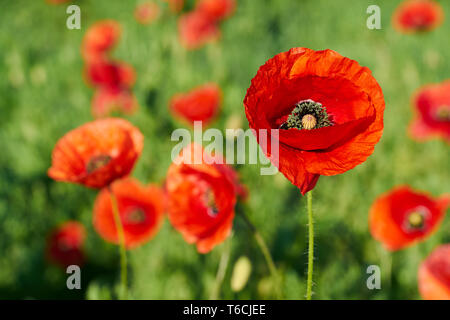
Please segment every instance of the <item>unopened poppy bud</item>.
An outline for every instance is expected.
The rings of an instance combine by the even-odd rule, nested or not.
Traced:
[[[245,286],[247,283],[251,273],[252,267],[250,260],[245,256],[241,256],[237,261],[235,265],[234,266],[232,275],[231,280],[231,287],[234,292],[238,292],[242,290]]]

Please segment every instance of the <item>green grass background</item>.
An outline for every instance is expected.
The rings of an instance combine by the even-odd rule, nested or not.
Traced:
[[[0,298],[114,298],[119,276],[118,248],[103,241],[92,228],[92,207],[97,191],[74,185],[54,182],[46,176],[54,143],[66,132],[92,119],[89,102],[94,92],[83,83],[80,44],[84,33],[94,21],[106,18],[117,19],[123,25],[123,36],[112,56],[133,64],[139,76],[134,91],[140,103],[140,110],[128,119],[141,129],[145,137],[145,148],[132,175],[144,182],[162,183],[170,161],[170,152],[175,143],[170,141],[171,132],[181,125],[168,114],[167,103],[173,94],[210,81],[216,81],[224,91],[223,110],[213,126],[224,130],[231,119],[240,120],[243,128],[247,128],[242,101],[252,78],[260,65],[275,54],[297,46],[319,49],[330,48],[369,67],[382,87],[386,102],[384,134],[374,153],[365,163],[342,175],[321,178],[314,191],[316,229],[314,290],[316,299],[417,299],[417,267],[437,244],[450,242],[450,217],[446,218],[440,229],[425,242],[393,254],[387,253],[368,233],[368,209],[376,196],[399,184],[407,184],[435,195],[450,191],[449,146],[438,140],[418,144],[407,136],[407,127],[412,118],[410,96],[420,85],[449,79],[450,67],[450,2],[441,0],[447,18],[443,26],[432,32],[415,36],[401,35],[393,30],[390,21],[394,9],[400,1],[292,0],[239,0],[236,13],[222,24],[222,40],[197,51],[186,52],[178,43],[176,19],[162,2],[163,13],[159,20],[150,26],[141,26],[132,18],[136,1],[86,0],[74,1],[82,10],[82,30],[68,30],[65,26],[67,5],[51,6],[40,0],[0,1],[0,200]],[[305,198],[281,175],[261,176],[257,165],[238,166],[242,181],[250,188],[249,215],[266,240],[282,275],[284,298],[303,299],[305,294],[307,246]],[[200,256],[166,221],[161,231],[152,241],[130,253],[130,295],[137,299],[205,299],[209,297],[224,245],[220,245],[209,254]],[[250,233],[240,219],[236,217],[231,242],[231,256],[220,297],[230,299],[260,299],[273,298],[267,279],[269,273],[263,258]],[[51,229],[69,219],[79,220],[88,228],[88,235],[85,247],[89,261],[82,271],[82,290],[67,291],[65,272],[47,263],[43,255],[46,236]],[[240,293],[234,293],[229,286],[233,263],[243,254],[251,259],[252,271],[248,284]],[[366,268],[372,264],[380,265],[382,275],[382,290],[368,290]],[[368,30],[366,8],[377,3],[381,9],[382,30]]]

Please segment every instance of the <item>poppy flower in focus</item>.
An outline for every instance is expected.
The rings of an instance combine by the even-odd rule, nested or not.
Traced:
[[[450,300],[450,244],[445,244],[436,248],[420,266],[418,274],[418,278],[419,292],[424,300]]]
[[[160,12],[159,7],[156,2],[146,2],[139,4],[136,8],[134,14],[136,21],[142,24],[148,24],[152,22],[158,18]]]
[[[143,147],[143,135],[138,129],[125,120],[116,118],[107,118],[93,121],[85,124],[71,131],[62,137],[57,143],[52,154],[52,166],[48,171],[48,175],[55,180],[75,183],[94,188],[101,188],[107,186],[113,181],[129,174],[142,151]]]
[[[86,33],[83,39],[82,46],[82,55],[85,61],[89,62],[105,58],[105,54],[115,46],[119,39],[121,34],[121,28],[119,23],[113,20],[103,20],[105,21],[100,21],[91,26]]]
[[[217,84],[210,83],[198,87],[185,94],[181,93],[174,95],[169,104],[169,108],[174,115],[183,119],[192,124],[196,121],[201,121],[206,125],[212,121],[219,111],[221,105],[222,93]]]
[[[332,50],[315,51],[307,48],[293,48],[287,52],[281,53],[270,59],[260,68],[251,83],[244,100],[245,109],[250,128],[255,129],[258,140],[261,144],[258,130],[266,130],[268,138],[267,147],[261,146],[269,159],[303,194],[313,189],[320,175],[334,175],[343,173],[364,162],[373,152],[375,146],[381,137],[383,129],[383,115],[385,105],[382,90],[368,68],[360,66],[357,62],[343,56]],[[279,143],[279,150],[271,150],[272,129],[278,129]]]
[[[418,141],[422,141],[430,138],[439,136],[446,140],[450,144],[450,80],[447,80],[439,84],[428,85],[419,90],[414,99],[414,106],[417,112],[417,117],[411,124],[409,130],[412,137]]]
[[[153,185],[143,186],[137,181],[130,178],[115,181],[112,185],[112,191],[116,198],[121,220],[123,226],[125,239],[125,246],[129,249],[134,248],[150,240],[158,231],[162,223],[164,208],[164,195],[161,189]],[[116,227],[109,188],[105,188],[100,191],[95,202],[93,220],[94,227],[101,237],[112,243],[119,244],[119,239]]]
[[[234,11],[236,7],[236,3],[235,0],[199,0],[196,6],[196,10],[200,11],[211,19],[215,21],[222,20],[229,17]]]
[[[374,238],[382,243],[387,249],[392,251],[402,249],[426,238],[440,225],[450,201],[450,196],[447,194],[436,200],[424,193],[414,191],[406,186],[401,186],[384,194],[377,198],[370,209],[369,218],[369,224],[371,233]]]
[[[400,4],[394,13],[392,19],[393,26],[398,31],[402,33],[414,33],[418,32],[429,31],[437,27],[442,23],[444,16],[441,5],[433,0],[407,0]]]
[[[175,13],[176,13],[180,12],[183,8],[184,4],[184,0],[164,0],[169,3],[170,10]]]
[[[133,67],[124,62],[118,62],[102,60],[97,60],[96,62],[90,63],[85,66],[84,72],[86,81],[92,86],[127,87],[125,88],[133,87],[136,77]]]
[[[207,253],[227,238],[230,234],[235,213],[234,208],[238,195],[245,196],[242,192],[246,189],[239,185],[235,171],[225,164],[218,164],[219,155],[209,155],[205,153],[200,145],[192,144],[183,149],[178,157],[170,167],[167,174],[166,183],[166,190],[168,198],[168,217],[171,223],[183,236],[186,242],[196,244],[198,252]]]
[[[218,27],[214,20],[207,15],[200,11],[195,10],[180,16],[178,24],[178,28],[180,41],[183,46],[188,49],[196,49],[201,47],[207,43],[217,40],[220,36],[220,32]]]
[[[120,88],[116,87],[101,87],[97,89],[92,102],[92,112],[95,118],[105,117],[112,113],[117,111],[126,114],[132,114],[137,109],[138,105],[136,98],[130,90]]]
[[[76,265],[80,266],[84,264],[85,260],[85,256],[82,248],[86,235],[85,229],[83,225],[75,221],[68,221],[53,231],[52,232],[47,240],[46,253],[49,260],[65,268],[71,265]]]

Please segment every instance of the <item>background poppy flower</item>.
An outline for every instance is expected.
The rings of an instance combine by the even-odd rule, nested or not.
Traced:
[[[383,129],[384,98],[380,87],[368,68],[362,67],[355,61],[342,56],[333,50],[316,51],[305,48],[293,48],[287,52],[281,53],[270,59],[260,68],[251,83],[244,100],[245,110],[250,127],[255,130],[264,129],[279,129],[279,160],[278,169],[304,194],[314,187],[320,175],[336,175],[351,169],[365,161],[373,152],[375,146],[381,137]],[[268,147],[265,152],[269,159],[274,155]]]
[[[59,4],[64,3],[69,1],[67,0],[46,0],[47,3],[52,4]]]
[[[164,0],[169,3],[169,7],[171,11],[176,13],[181,11],[183,8],[184,4],[184,0]]]
[[[222,97],[221,89],[215,83],[210,83],[198,87],[185,94],[181,93],[174,95],[169,104],[169,108],[175,116],[182,118],[192,125],[194,121],[201,121],[206,125],[212,121],[217,114],[220,108]]]
[[[112,49],[117,43],[120,37],[121,33],[121,28],[119,23],[113,20],[106,20],[97,22],[89,28],[85,35],[83,39],[82,46],[82,55],[86,62],[90,62],[99,59],[103,59],[108,51]]]
[[[411,124],[409,129],[412,137],[417,140],[422,141],[434,137],[439,136],[446,140],[450,144],[450,80],[447,80],[439,84],[428,85],[420,89],[414,98],[413,104],[417,115],[415,120]]]
[[[201,47],[207,43],[217,40],[220,36],[220,32],[218,27],[214,20],[202,12],[194,10],[181,16],[178,22],[178,28],[180,41],[183,46],[188,49],[196,49]]]
[[[408,0],[403,2],[398,6],[393,15],[392,20],[393,25],[396,30],[403,33],[412,33],[424,31],[429,31],[437,27],[442,23],[444,16],[442,8],[440,4],[431,0]]]
[[[428,300],[450,300],[450,244],[446,244],[438,247],[434,250],[420,266],[418,274],[418,279],[419,291],[423,299]]]
[[[434,231],[435,231],[442,221],[445,211],[449,204],[449,196],[445,195],[436,200],[424,193],[414,191],[405,185],[394,189],[382,195],[376,199],[371,208],[369,214],[369,220],[370,232],[375,239],[381,242],[389,250],[399,250],[426,238]]]
[[[216,21],[222,20],[229,17],[234,11],[236,7],[236,2],[233,0],[199,0],[196,5],[196,9],[209,17],[213,20]]]
[[[89,85],[96,86],[121,87],[131,88],[134,85],[136,77],[135,72],[132,66],[124,62],[104,60],[97,60],[97,61],[90,63],[85,66],[85,78]]]
[[[142,151],[143,145],[143,136],[140,131],[126,120],[115,118],[106,118],[87,123],[68,133],[61,138],[57,143],[52,154],[52,166],[48,171],[48,175],[55,180],[82,184],[88,187],[97,188],[101,188],[106,186],[116,179],[120,178],[129,174]]]
[[[166,188],[168,199],[168,217],[174,228],[180,232],[188,243],[195,243],[199,253],[207,253],[229,236],[235,214],[234,210],[237,192],[242,189],[239,185],[235,175],[230,167],[225,164],[214,164],[211,156],[204,153],[200,145],[191,144],[182,150],[178,158],[169,168],[166,180]],[[201,164],[193,164],[195,159],[201,159]],[[190,156],[186,156],[186,152],[190,152]],[[222,157],[218,155],[214,157]]]
[[[96,90],[92,103],[92,112],[95,118],[99,118],[107,116],[113,112],[118,111],[127,114],[133,113],[137,109],[138,105],[136,98],[130,90],[113,87],[101,87]]]
[[[158,4],[154,2],[143,2],[145,3],[138,4],[135,10],[134,14],[136,21],[142,24],[148,24],[152,22],[158,18],[160,12]]]
[[[47,240],[46,254],[49,260],[65,268],[70,265],[75,265],[82,266],[85,261],[85,256],[82,248],[86,235],[85,227],[81,223],[74,221],[67,221],[52,232]]]
[[[125,241],[125,246],[129,249],[134,248],[150,240],[158,231],[162,223],[164,208],[164,195],[161,189],[154,185],[143,186],[137,181],[130,178],[115,181],[112,185],[112,190],[116,198],[121,220],[123,226]],[[110,191],[106,188],[101,190],[96,199],[94,207],[93,223],[95,229],[103,239],[112,243],[119,244],[118,234],[113,213]]]

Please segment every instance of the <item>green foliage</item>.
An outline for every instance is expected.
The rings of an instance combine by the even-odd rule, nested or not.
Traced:
[[[110,18],[118,20],[123,26],[123,37],[112,55],[135,66],[138,78],[134,91],[140,104],[140,110],[128,119],[141,129],[145,137],[144,151],[133,174],[143,182],[162,183],[170,161],[172,130],[182,125],[171,118],[167,108],[168,100],[175,93],[209,81],[216,81],[224,91],[224,103],[220,116],[213,126],[224,130],[229,119],[237,119],[247,128],[242,101],[252,78],[260,65],[277,53],[299,46],[320,49],[330,48],[369,67],[382,87],[386,101],[384,134],[374,153],[365,163],[342,175],[321,178],[314,192],[314,203],[316,232],[315,299],[403,299],[418,298],[416,277],[418,265],[438,243],[450,242],[450,221],[447,217],[439,231],[423,243],[390,255],[372,239],[368,230],[368,209],[376,196],[398,184],[405,184],[438,195],[450,189],[449,148],[444,142],[436,140],[419,144],[407,137],[407,127],[413,116],[410,105],[411,94],[421,85],[446,79],[450,73],[449,21],[435,31],[415,36],[396,34],[390,23],[391,14],[399,1],[377,1],[381,7],[382,30],[366,29],[366,9],[374,1],[318,0],[239,0],[236,14],[222,24],[222,41],[188,53],[178,43],[176,18],[166,10],[157,22],[145,27],[136,23],[133,17],[135,1],[81,0],[82,30],[69,30],[65,27],[66,5],[48,6],[44,0],[2,1],[0,15],[0,71],[0,298],[76,298],[105,299],[114,298],[119,277],[118,248],[102,240],[92,229],[92,207],[97,191],[50,180],[46,175],[54,143],[66,132],[92,119],[90,104],[93,92],[83,81],[80,47],[82,37],[88,26],[99,19]],[[288,299],[304,299],[306,276],[306,200],[282,175],[261,176],[256,165],[238,167],[242,181],[249,189],[250,218],[266,240],[282,275],[284,297]],[[166,222],[161,231],[151,242],[130,252],[131,297],[138,299],[207,299],[212,289],[223,245],[206,255],[200,255]],[[232,240],[230,262],[221,291],[221,298],[233,299],[272,298],[268,268],[246,225],[236,216]],[[80,220],[88,229],[86,248],[88,263],[82,270],[82,291],[67,291],[65,272],[46,263],[44,252],[46,236],[53,227],[68,219]],[[231,290],[230,281],[233,263],[244,254],[252,263],[252,273],[246,286],[238,294]],[[383,290],[368,290],[366,268],[372,264],[381,265]],[[441,1],[447,16],[450,16],[450,3]]]

